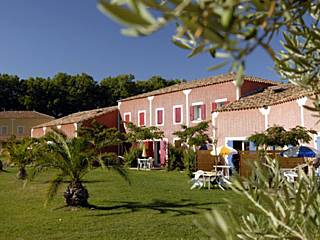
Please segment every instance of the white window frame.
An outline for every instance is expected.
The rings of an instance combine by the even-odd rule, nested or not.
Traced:
[[[174,105],[173,108],[173,123],[174,125],[178,125],[183,124],[183,105]],[[175,109],[176,109],[179,108],[181,109],[181,120],[180,122],[176,122]]]
[[[227,146],[228,141],[242,141],[242,146],[241,146],[242,148],[242,152],[244,148],[244,142],[247,141],[248,141],[248,137],[225,137],[225,146]]]
[[[218,104],[220,103],[224,103],[228,101],[227,98],[222,98],[220,99],[216,99],[214,102]],[[218,105],[217,106],[216,104],[217,108],[216,110],[219,110]],[[224,104],[223,108],[225,106]]]
[[[8,126],[6,125],[1,125],[0,128],[0,136],[8,136]],[[6,128],[6,134],[3,134],[2,131],[3,128]]]
[[[24,126],[19,125],[19,126],[16,127],[16,129],[17,135],[22,136],[20,135],[24,135],[25,131],[25,130]],[[18,129],[21,128],[22,128],[23,132],[21,133],[19,133]]]
[[[138,111],[138,115],[137,120],[138,118],[137,124],[139,127],[144,126],[146,126],[146,110],[140,110]],[[144,125],[140,125],[140,116],[139,118],[140,114],[140,113],[144,113]]]
[[[200,110],[199,108],[200,112],[199,110],[200,119],[196,119],[191,122],[194,123],[199,123],[203,121],[205,119],[202,119],[202,111],[201,106],[205,103],[201,102],[194,102],[196,103],[192,103],[193,108],[195,106],[200,106]]]
[[[221,99],[217,99],[214,101],[215,103],[226,102],[227,100],[227,98],[223,98]]]
[[[131,112],[126,112],[123,114],[124,118],[124,122],[126,118],[126,116],[129,116],[129,122],[133,121],[132,120],[131,115],[132,117]]]
[[[164,116],[165,114],[163,106],[162,108],[156,108],[155,111],[155,126],[164,126],[164,121],[165,117]],[[160,110],[163,112],[162,117],[162,124],[158,124],[158,114],[156,113]]]

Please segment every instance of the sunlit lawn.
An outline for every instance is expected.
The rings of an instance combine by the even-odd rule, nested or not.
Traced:
[[[0,173],[0,239],[32,240],[41,239],[139,239],[193,239],[206,238],[195,224],[196,221],[206,227],[210,226],[205,220],[204,213],[212,208],[218,208],[222,210],[226,209],[225,198],[232,199],[239,202],[239,206],[244,203],[232,191],[223,191],[216,189],[190,190],[187,176],[183,173],[177,172],[155,171],[129,171],[131,186],[113,171],[95,170],[88,174],[85,179],[90,196],[89,200],[90,204],[95,205],[97,209],[72,209],[64,206],[62,194],[65,184],[54,199],[47,207],[43,206],[48,183],[52,172],[48,172],[42,175],[23,189],[22,182],[15,179],[16,169],[10,167],[7,173]]]

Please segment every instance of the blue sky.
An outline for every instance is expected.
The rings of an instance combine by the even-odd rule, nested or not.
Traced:
[[[153,75],[160,75],[168,79],[176,78],[190,80],[223,73],[226,69],[212,72],[207,71],[207,68],[214,64],[213,59],[204,55],[189,59],[187,56],[188,52],[173,45],[170,40],[175,29],[169,27],[151,36],[140,38],[129,38],[120,34],[120,26],[98,11],[95,0],[27,0],[1,0],[0,28],[1,32],[0,45],[0,73],[15,74],[23,78],[39,76],[44,77],[49,77],[59,72],[74,74],[85,72],[91,75],[98,81],[105,77],[128,73],[134,74],[136,78],[140,80],[147,79]],[[278,80],[279,76],[272,69],[272,60],[260,49],[248,58],[246,74],[262,77],[267,79]],[[278,48],[279,44],[275,41],[274,46]]]

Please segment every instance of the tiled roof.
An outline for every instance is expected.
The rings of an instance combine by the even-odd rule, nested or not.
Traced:
[[[92,110],[79,112],[71,114],[61,118],[42,124],[36,126],[33,128],[37,128],[51,126],[61,125],[73,123],[79,123],[84,121],[89,120],[93,118],[104,114],[110,112],[115,111],[118,109],[117,106],[113,106],[111,107],[101,108]]]
[[[291,101],[307,96],[313,95],[313,93],[295,85],[291,84],[281,84],[281,85],[269,87],[262,92],[255,94],[250,96],[244,97],[236,101],[232,102],[219,110],[219,112],[233,111],[240,110],[244,110],[258,108],[262,108],[262,107],[275,105]]]
[[[45,118],[54,119],[54,117],[41,113],[34,111],[3,111],[1,112],[0,113],[0,119],[41,119]]]
[[[153,91],[126,98],[118,101],[127,101],[140,98],[146,98],[144,97],[159,95],[172,92],[195,88],[202,87],[210,85],[220,84],[225,82],[234,81],[237,74],[233,73],[227,73],[229,74],[224,74],[212,77],[205,78],[188,82],[185,82],[177,84],[167,87],[163,88]],[[269,84],[272,85],[276,85],[280,83],[278,83],[273,81],[251,76],[246,76],[246,75],[242,77],[245,81],[249,81]]]

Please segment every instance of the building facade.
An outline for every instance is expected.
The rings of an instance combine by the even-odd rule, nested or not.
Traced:
[[[299,125],[311,129],[315,130],[319,133],[313,136],[313,141],[307,144],[320,150],[320,127],[318,123],[319,119],[316,115],[304,106],[312,106],[312,101],[309,99],[312,93],[291,84],[281,84],[283,85],[274,86],[267,88],[263,92],[242,98],[226,106],[218,111],[212,113],[213,134],[218,141],[218,145],[226,145],[241,150],[257,150],[255,145],[247,141],[248,137],[257,132],[262,132],[268,128],[276,125],[281,126],[288,130]]]
[[[106,107],[108,108],[103,108],[86,111],[79,112],[71,114],[62,118],[58,119],[35,126],[31,130],[31,136],[36,138],[44,136],[48,132],[53,128],[59,129],[66,134],[69,138],[77,137],[77,133],[78,129],[82,126],[88,127],[92,123],[93,119],[94,121],[103,125],[109,128],[118,128],[119,126],[118,107]]]
[[[35,111],[4,111],[0,113],[0,142],[6,142],[13,134],[18,139],[25,137],[31,137],[31,130],[33,126],[45,123],[53,120],[55,118]]]
[[[202,121],[211,121],[211,113],[216,111],[242,97],[261,91],[270,86],[278,85],[278,83],[260,78],[248,76],[243,76],[243,85],[237,88],[235,80],[236,75],[231,73],[175,85],[154,91],[124,99],[118,102],[118,106],[122,122],[131,122],[138,126],[155,126],[164,132],[164,139],[157,141],[153,141],[153,152],[157,163],[163,164],[167,154],[167,147],[168,143],[173,143],[178,139],[172,134],[176,131],[181,130],[182,124],[188,126],[193,126]],[[209,132],[210,137],[213,131],[212,125],[210,124]]]

